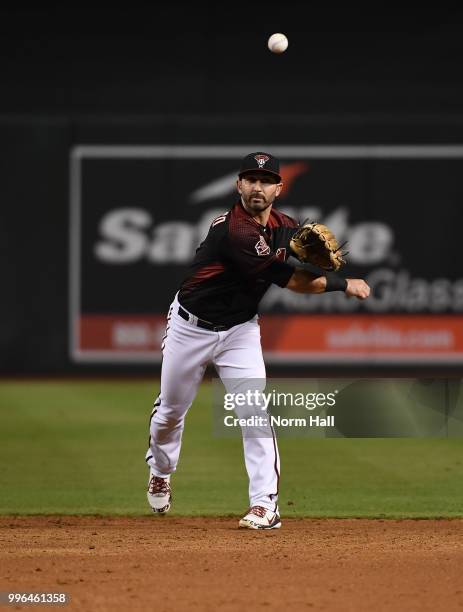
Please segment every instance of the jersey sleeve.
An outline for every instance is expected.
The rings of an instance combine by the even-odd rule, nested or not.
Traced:
[[[273,283],[285,288],[295,270],[295,267],[276,258],[270,264],[259,273],[258,277]]]
[[[268,244],[258,225],[251,221],[246,221],[229,229],[226,244],[226,256],[231,262],[245,276],[263,279],[276,284],[282,287],[286,286],[295,268],[283,261],[279,260]]]

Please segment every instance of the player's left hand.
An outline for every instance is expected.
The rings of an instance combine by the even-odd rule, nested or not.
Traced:
[[[302,263],[310,263],[324,270],[331,271],[337,271],[345,263],[344,254],[341,249],[343,245],[339,246],[336,238],[329,228],[322,224],[314,222],[304,222],[302,226],[297,229],[290,241],[290,246],[291,250]]]
[[[370,294],[370,288],[368,284],[362,279],[347,279],[347,287],[345,293],[350,297],[356,297],[359,299],[366,299]]]

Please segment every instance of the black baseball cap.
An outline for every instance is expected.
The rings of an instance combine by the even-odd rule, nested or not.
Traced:
[[[239,178],[241,178],[245,173],[258,171],[270,174],[278,179],[278,182],[281,182],[281,178],[279,166],[279,161],[274,157],[268,153],[262,152],[255,152],[257,153],[252,153],[246,156],[242,161],[239,173]]]

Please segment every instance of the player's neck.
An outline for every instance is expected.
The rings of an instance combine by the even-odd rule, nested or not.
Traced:
[[[254,220],[260,224],[265,227],[266,226],[271,213],[272,208],[272,204],[268,206],[265,210],[255,213],[247,208],[242,198],[242,204],[247,213],[252,216]]]

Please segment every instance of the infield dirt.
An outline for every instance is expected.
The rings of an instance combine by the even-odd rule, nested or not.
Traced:
[[[163,517],[124,518],[33,516],[31,517],[0,517],[0,541],[1,591],[67,592],[72,600],[65,610],[166,610],[277,610],[281,609],[366,610],[463,610],[463,520],[430,520],[294,519],[284,520],[283,529],[263,532],[237,529],[237,518],[214,519]],[[30,609],[26,604],[13,609]]]

